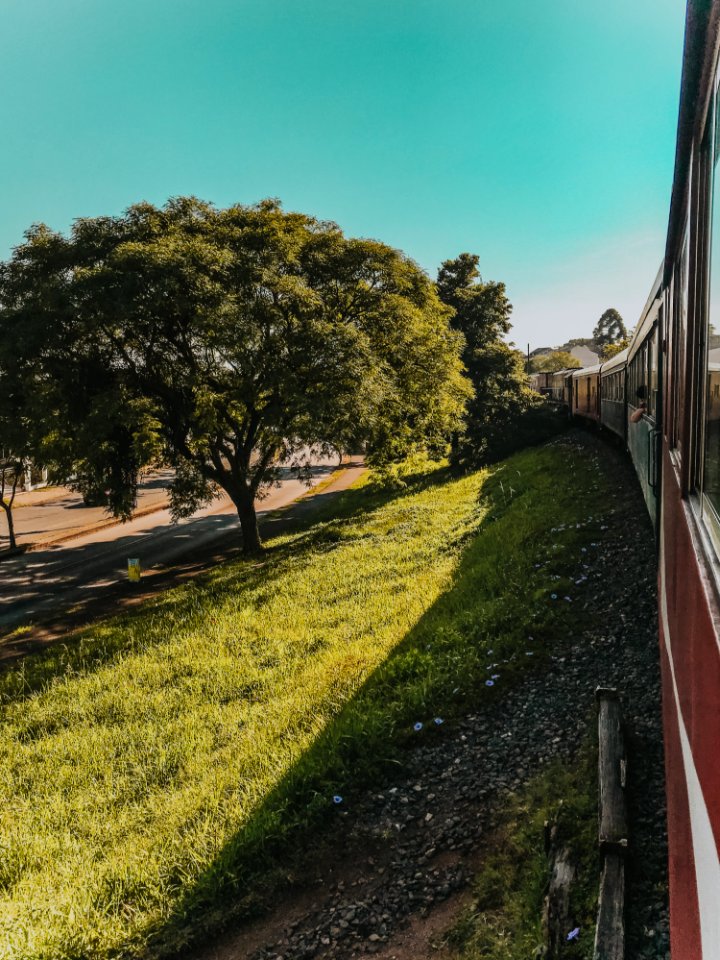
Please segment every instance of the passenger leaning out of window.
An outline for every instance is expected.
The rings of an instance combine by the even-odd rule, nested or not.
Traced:
[[[637,396],[639,404],[636,410],[631,414],[630,419],[631,422],[635,423],[639,422],[647,411],[647,388],[645,384],[641,384],[637,389]]]

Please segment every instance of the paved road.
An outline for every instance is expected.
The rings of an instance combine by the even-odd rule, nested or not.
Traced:
[[[228,498],[223,497],[188,520],[173,525],[167,508],[124,524],[104,528],[71,541],[0,561],[0,635],[7,634],[19,626],[45,624],[55,635],[72,620],[75,624],[112,609],[112,605],[151,594],[241,551],[238,517]],[[267,536],[278,523],[269,514],[307,493],[307,486],[294,478],[287,478],[258,504],[258,516]],[[338,467],[337,460],[328,459],[317,466],[314,484],[332,477],[328,485],[313,500],[347,487],[364,469],[359,461],[354,461],[332,478]],[[140,558],[144,572],[142,584],[135,588],[127,583],[127,559]],[[32,633],[40,636],[45,631],[33,629]],[[11,649],[5,643],[3,654]]]
[[[99,524],[110,525],[114,522],[103,507],[86,507],[80,494],[63,488],[34,491],[18,497],[13,514],[16,536],[19,544],[46,543],[82,532]],[[167,488],[173,476],[172,470],[161,470],[145,476],[139,485],[136,512],[145,513],[150,509],[164,505],[167,501]],[[0,517],[0,551],[9,545],[4,512]]]

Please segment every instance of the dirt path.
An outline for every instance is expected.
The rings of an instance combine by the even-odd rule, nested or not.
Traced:
[[[593,626],[573,637],[560,638],[549,662],[504,694],[498,684],[496,702],[459,722],[442,724],[423,731],[395,778],[359,796],[344,798],[324,835],[292,870],[290,884],[264,917],[187,954],[186,960],[306,960],[317,957],[345,959],[368,954],[387,960],[423,960],[451,956],[442,945],[443,934],[469,899],[473,876],[480,870],[505,800],[555,759],[571,762],[588,727],[596,685],[616,685],[622,694],[626,719],[632,736],[630,801],[632,805],[633,847],[627,882],[628,957],[664,958],[668,952],[666,903],[662,892],[666,871],[663,765],[655,588],[655,548],[649,523],[630,463],[606,448],[619,499],[608,508],[607,532],[590,556],[578,557],[578,565],[588,576],[575,603],[592,615]]]

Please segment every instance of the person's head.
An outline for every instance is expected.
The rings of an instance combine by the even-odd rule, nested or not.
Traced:
[[[640,384],[637,389],[636,393],[638,400],[642,401],[642,402],[646,401],[647,397],[647,388],[645,384]]]

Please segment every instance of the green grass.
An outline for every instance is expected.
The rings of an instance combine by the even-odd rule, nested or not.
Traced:
[[[526,960],[539,955],[546,938],[541,924],[550,867],[545,851],[545,823],[556,824],[556,849],[568,848],[576,869],[576,879],[570,890],[570,928],[580,927],[577,940],[563,943],[561,954],[569,960],[590,960],[593,954],[595,919],[600,868],[597,840],[597,748],[588,742],[580,759],[571,768],[555,763],[511,800],[483,863],[475,885],[473,902],[464,911],[444,940],[457,960]]]
[[[0,957],[63,960],[173,952],[192,930],[204,930],[269,889],[275,865],[311,830],[334,821],[333,793],[341,793],[349,810],[354,796],[415,741],[411,722],[441,714],[447,721],[480,697],[497,698],[518,673],[539,662],[580,614],[580,604],[565,603],[586,542],[593,539],[605,490],[593,454],[562,444],[521,453],[492,469],[454,480],[443,470],[410,479],[405,489],[388,494],[369,485],[346,493],[334,517],[274,543],[262,563],[232,562],[131,614],[87,630],[64,647],[31,658],[0,678],[3,725],[0,741]],[[489,660],[508,660],[495,687],[485,687]]]

